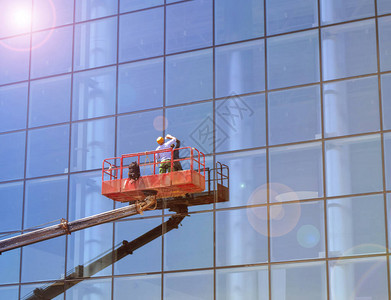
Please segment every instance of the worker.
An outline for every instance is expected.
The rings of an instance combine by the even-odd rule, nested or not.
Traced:
[[[172,171],[171,170],[171,151],[166,151],[168,152],[161,152],[156,154],[156,162],[160,162],[159,173],[160,174],[168,172]],[[160,150],[169,149],[173,149],[177,143],[177,139],[173,136],[167,133],[166,137],[169,141],[165,142],[164,138],[162,137],[158,137],[156,142],[160,145],[156,148],[156,151]],[[174,167],[174,171],[176,171],[175,165]]]

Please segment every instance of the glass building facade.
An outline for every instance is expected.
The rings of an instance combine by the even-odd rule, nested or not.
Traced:
[[[196,147],[207,155],[208,166],[219,160],[230,167],[230,201],[191,208],[182,225],[94,275],[71,287],[54,299],[146,299],[168,299],[368,300],[390,299],[391,155],[391,3],[387,0],[117,0],[3,0],[0,6],[0,236],[12,236],[61,218],[71,221],[123,206],[100,195],[102,160],[107,158],[156,148],[156,137],[169,133],[179,138],[184,146]],[[154,211],[3,253],[0,257],[0,299],[23,299],[33,291],[63,278],[68,271],[110,251],[123,240],[131,240],[169,219],[171,212]]]

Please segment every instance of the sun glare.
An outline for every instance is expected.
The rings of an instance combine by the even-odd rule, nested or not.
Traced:
[[[31,25],[31,13],[32,12],[27,9],[20,7],[14,9],[13,13],[10,14],[9,25],[10,26],[17,27],[17,29],[24,30],[29,30]]]

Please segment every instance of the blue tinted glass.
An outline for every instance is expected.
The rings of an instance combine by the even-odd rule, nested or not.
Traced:
[[[265,102],[265,97],[264,93],[259,95],[245,96],[242,97],[236,96],[222,100],[216,101],[216,152],[231,150],[236,150],[264,146],[266,142]]]
[[[359,1],[353,0],[320,0],[321,16],[322,24],[327,24],[359,19],[376,15],[375,14],[375,9],[374,0],[363,0]]]
[[[325,159],[326,165],[326,176],[327,196],[335,196],[371,192],[379,191],[383,190],[381,151],[381,143],[379,135],[368,135],[366,136],[326,141],[325,147],[326,155]]]
[[[210,46],[212,45],[213,31],[212,26],[213,16],[211,0],[195,0],[168,6],[166,7],[166,23],[167,28],[166,39],[166,52],[170,53],[194,49]]]
[[[386,188],[387,190],[391,190],[391,133],[388,133],[384,135],[384,142],[385,152],[384,150],[385,156],[385,170],[386,184]]]
[[[120,25],[119,58],[120,62],[133,60],[156,56],[162,55],[164,47],[164,8],[157,8],[149,10],[123,15],[120,18]]]
[[[340,78],[377,72],[376,38],[375,29],[375,24],[374,20],[363,21],[324,28],[322,30],[322,50],[323,76],[325,80],[330,80]]]
[[[205,103],[167,109],[166,114],[166,132],[178,138],[182,142],[180,147],[194,147],[203,152],[208,153],[212,152],[213,148],[213,110],[212,103]]]
[[[97,1],[93,0],[79,0],[75,2],[76,6],[75,13],[76,22],[88,20],[108,16],[113,15],[117,13],[118,9],[118,2],[111,0],[101,0]]]
[[[69,139],[69,125],[61,125],[63,126],[58,126],[41,129],[31,130],[28,135],[27,164],[27,177],[43,176],[48,175],[66,173],[68,169]]]
[[[391,116],[389,112],[391,112],[391,74],[386,74],[381,76],[381,82],[382,102],[383,123],[383,130],[387,130],[391,129]]]
[[[0,232],[13,231],[21,229],[21,224],[23,201],[23,182],[15,182],[17,183],[0,184],[0,216],[1,220],[0,227]]]
[[[316,0],[301,0],[297,1],[283,0],[266,0],[267,14],[267,34],[269,35],[304,29],[318,26],[318,9]]]
[[[30,89],[29,121],[29,127],[45,125],[69,121],[70,115],[71,82],[71,75],[65,75],[67,76],[55,77],[31,82]]]
[[[19,281],[20,263],[20,254],[21,250],[19,249],[13,249],[15,250],[4,252],[0,257],[0,263],[2,271],[1,273],[0,271],[0,283],[3,284],[18,283]],[[18,299],[16,298],[6,298],[8,297],[3,298],[1,288],[0,291],[0,298],[3,299]],[[8,238],[12,236],[10,236],[5,237]]]
[[[310,143],[298,145],[274,148],[270,149],[270,171],[271,193],[270,191],[271,202],[278,202],[292,200],[296,200],[323,197],[323,175],[321,143]]]
[[[163,106],[163,59],[158,59],[148,60],[119,66],[119,79],[118,102],[118,108],[119,112],[127,112]]]
[[[53,29],[33,34],[32,41],[31,68],[31,77],[34,78],[63,73],[71,71],[72,55],[72,50],[73,26],[68,26],[63,28]]]
[[[16,133],[6,134],[0,135],[0,167],[1,165],[3,170],[0,174],[0,181],[5,181],[10,180],[19,179],[24,177],[25,146],[26,138],[26,132],[18,132]]]
[[[76,123],[72,124],[71,163],[71,171],[77,171],[93,169],[101,169],[103,160],[114,156],[115,121],[114,118],[107,118],[98,120]]]
[[[66,217],[67,201],[67,188],[68,182],[67,177],[63,176],[44,179],[32,180],[26,181],[26,198],[25,202],[24,227],[27,228],[40,225],[48,222]]]
[[[117,155],[119,156],[123,154],[141,152],[154,150],[158,145],[156,142],[157,137],[162,135],[163,129],[163,115],[161,110],[156,111],[127,115],[118,117],[118,122]],[[178,140],[182,138],[178,136]]]
[[[160,275],[149,275],[145,276],[138,276],[124,277],[114,278],[114,299],[125,299],[131,295],[136,299],[142,300],[157,299],[161,299],[161,284],[162,280]]]
[[[382,18],[379,18],[378,22],[379,30],[379,35],[380,57],[380,65],[381,71],[386,71],[391,70],[391,38],[390,40],[391,32],[391,17],[386,17]]]
[[[317,139],[321,137],[321,117],[320,90],[318,85],[309,87],[298,88],[270,93],[268,97],[269,125],[269,144],[275,144],[294,142]]]
[[[108,67],[110,68],[99,69],[85,72],[75,73],[73,79],[73,81],[72,120],[80,120],[114,114],[115,112],[116,86],[116,67]]]
[[[325,135],[328,137],[376,131],[380,130],[379,101],[378,81],[376,76],[367,78],[357,79],[337,82],[324,85],[323,93],[324,95],[324,109]]]
[[[26,35],[13,38],[0,40],[0,84],[4,84],[12,82],[20,81],[28,79],[29,69],[29,52],[30,36]]]
[[[142,9],[155,6],[162,5],[164,4],[164,0],[150,0],[147,2],[144,0],[120,0],[120,12],[122,13],[130,11]]]
[[[40,289],[44,288],[49,285],[53,284],[55,282],[48,282],[50,283],[26,284],[21,285],[21,292],[20,290],[21,299],[28,299],[28,297],[34,297],[34,290],[36,289]],[[64,300],[64,293],[63,293],[58,296],[54,298],[50,299],[53,300]],[[63,291],[63,286],[60,282],[60,286],[58,286],[59,291]]]
[[[295,85],[311,83],[319,81],[319,51],[318,30],[312,30],[310,31],[297,33],[275,37],[268,40],[268,87],[271,89]]]
[[[233,94],[240,94],[261,91],[265,89],[265,60],[264,55],[265,51],[264,46],[264,39],[255,41],[220,47],[216,48],[216,97],[222,97],[229,96]]]
[[[74,0],[40,0],[38,1],[34,1],[33,10],[33,30],[37,30],[42,29],[54,27],[66,24],[69,24],[73,22]]]
[[[28,87],[27,83],[22,84],[7,86],[0,88],[0,132],[7,131],[22,129],[26,127],[27,105],[27,99]]]
[[[213,53],[211,49],[203,50],[166,57],[166,101],[167,105],[171,105],[189,102],[191,101],[208,99],[213,97]]]
[[[255,0],[239,2],[234,0],[217,0],[215,3],[215,24],[216,44],[220,44],[260,37],[264,35],[264,20],[263,1]]]
[[[80,70],[113,64],[116,62],[117,50],[117,17],[102,20],[79,24],[75,28],[75,49],[74,66],[75,70]]]
[[[391,13],[391,2],[388,0],[377,0],[377,6],[378,14],[382,14]]]
[[[112,278],[106,278],[103,279],[84,280],[71,288],[66,292],[66,299],[87,299],[91,298],[102,299],[111,299],[112,289]]]
[[[5,287],[0,287],[0,297],[3,299],[18,299],[19,291],[19,286],[3,286]]]
[[[31,16],[32,0],[15,0],[11,1],[0,1],[0,37],[9,36],[25,33],[29,32],[31,27]]]

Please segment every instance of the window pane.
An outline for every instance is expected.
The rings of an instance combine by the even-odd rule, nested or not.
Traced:
[[[321,300],[327,300],[326,273],[326,267],[324,263],[320,262],[316,262],[312,263],[300,263],[271,266],[271,292],[274,299],[306,300],[318,299]],[[347,298],[338,298],[341,299],[349,299]]]
[[[27,105],[28,87],[26,82],[22,84],[7,86],[0,88],[0,120],[2,120],[0,123],[0,132],[22,129],[26,128]]]
[[[384,135],[384,145],[385,165],[385,170],[386,184],[386,188],[387,190],[391,190],[391,133],[388,133]]]
[[[31,82],[30,88],[29,123],[29,127],[39,126],[69,121],[70,115],[71,81],[71,75],[65,75],[67,76],[55,77]]]
[[[239,265],[266,262],[268,255],[267,228],[267,207],[251,207],[253,208],[222,211],[216,212],[216,262],[217,266]]]
[[[272,205],[270,208],[270,223],[271,245],[271,251],[272,261],[282,261],[304,259],[317,259],[325,257],[324,208],[324,201],[317,201],[315,202],[291,203]],[[288,250],[286,245],[289,245]]]
[[[116,91],[116,67],[108,67],[110,68],[99,69],[85,72],[75,73],[73,78],[74,82],[73,87],[73,95],[72,120],[79,120],[110,115],[115,113]]]
[[[325,147],[326,155],[326,176],[327,196],[335,196],[369,192],[382,191],[383,187],[381,160],[381,148],[379,135],[370,135],[368,136],[340,139],[332,141],[326,141]]]
[[[323,93],[324,99],[324,111],[325,133],[326,137],[330,137],[344,135],[376,131],[380,130],[379,101],[378,81],[376,76],[366,78],[356,79],[337,82],[324,85]]]
[[[0,184],[0,217],[1,221],[0,224],[0,232],[13,231],[20,230],[22,222],[23,196],[23,182],[15,182],[17,183]]]
[[[213,35],[212,26],[213,14],[212,10],[213,6],[211,0],[195,0],[168,6],[166,7],[166,24],[167,28],[166,43],[166,52],[170,53],[194,49],[211,46],[212,44]]]
[[[58,286],[60,292],[61,290],[63,293],[56,297],[51,299],[52,300],[63,300],[64,298],[64,286],[63,282],[61,282],[58,284],[57,284],[54,282],[48,282],[50,283],[32,284],[27,284],[21,285],[21,299],[28,299],[28,297],[30,297],[34,296],[34,290],[36,289],[40,289],[44,288],[48,285],[52,285]]]
[[[211,49],[207,50],[203,50],[171,56],[168,56],[166,62],[166,101],[167,105],[172,105],[189,102],[197,100],[203,100],[213,98],[213,53]]]
[[[321,137],[321,119],[320,90],[318,85],[309,87],[299,88],[269,93],[268,99],[269,123],[269,144],[279,144],[318,139]]]
[[[335,23],[374,16],[375,14],[375,9],[374,0],[364,0],[360,1],[352,0],[320,0],[321,14],[322,25],[326,24]]]
[[[376,37],[374,20],[363,21],[329,27],[322,29],[322,52],[323,74],[324,80],[328,80],[377,72]]]
[[[316,0],[301,0],[297,1],[283,0],[266,0],[267,14],[267,31],[268,35],[276,34],[304,29],[318,26],[318,9]]]
[[[19,286],[3,286],[5,287],[0,287],[0,297],[3,299],[18,299],[19,293]]]
[[[76,7],[76,22],[88,20],[117,14],[118,8],[118,2],[111,0],[102,0],[98,1],[92,0],[79,0],[75,1]]]
[[[29,131],[28,138],[27,161],[27,177],[32,177],[66,173],[68,169],[69,139],[69,125],[62,125],[46,128],[33,130]]]
[[[144,0],[120,0],[120,12],[122,13],[130,11],[142,9],[155,6],[162,5],[164,4],[164,0],[150,0],[147,2]]]
[[[73,22],[74,0],[42,0],[38,1],[34,1],[33,10],[33,31],[48,28],[55,27],[66,24],[69,24]]]
[[[163,59],[159,58],[159,59],[148,60],[119,66],[119,78],[118,101],[118,108],[119,112],[127,112],[163,106]]]
[[[391,70],[391,38],[390,40],[391,32],[391,17],[386,17],[382,18],[379,18],[378,22],[379,30],[379,35],[380,57],[380,67],[381,71],[387,71]]]
[[[240,94],[261,91],[265,89],[265,62],[264,55],[265,51],[264,46],[264,39],[255,41],[220,47],[216,48],[216,97],[223,97],[235,94]]]
[[[389,112],[391,112],[391,74],[386,74],[381,76],[381,82],[382,102],[383,122],[383,130],[387,130],[391,129],[391,116]]]
[[[31,17],[32,0],[15,0],[11,1],[0,1],[0,37],[16,35],[29,32],[31,24]]]
[[[270,190],[271,202],[277,202],[293,200],[298,200],[323,197],[322,152],[321,143],[311,143],[292,146],[274,148],[270,149],[270,181],[272,184]]]
[[[67,191],[68,179],[64,175],[59,177],[55,177],[36,180],[30,180],[26,182],[26,194],[24,224],[24,228],[28,228],[46,223],[66,217],[67,203]]]
[[[121,62],[157,56],[162,55],[164,48],[164,8],[157,8],[149,10],[123,15],[120,18],[120,38],[119,61]]]
[[[391,2],[388,0],[377,0],[377,6],[378,14],[382,14],[391,13]]]
[[[79,24],[75,28],[75,49],[74,66],[75,70],[79,70],[97,67],[116,63],[117,47],[117,17],[102,20]]]
[[[147,276],[140,276],[124,277],[114,278],[114,295],[113,299],[125,299],[131,295],[134,299],[141,300],[161,299],[161,275],[149,275]]]
[[[79,171],[93,169],[101,169],[103,160],[114,156],[115,118],[105,118],[107,119],[102,119],[77,123],[72,124],[71,165],[71,171]]]
[[[103,299],[111,299],[112,289],[112,278],[105,278],[102,279],[85,280],[73,286],[73,287],[66,291],[66,299]]]
[[[295,85],[311,83],[319,81],[319,47],[318,34],[317,30],[308,31],[275,37],[268,40],[268,87],[271,89]]]
[[[34,78],[63,73],[71,71],[72,55],[72,46],[73,26],[62,27],[64,28],[53,29],[33,34],[32,41],[31,76],[33,78]]]
[[[20,261],[20,257],[21,249],[14,249],[14,250],[3,252],[0,257],[0,263],[2,271],[0,274],[0,283],[2,284],[19,283]],[[4,290],[0,289],[0,299],[17,299],[17,297],[13,298],[14,297],[8,298],[3,296],[2,291]],[[1,237],[1,239],[5,239],[13,236],[8,236],[6,237]]]
[[[352,297],[356,299],[363,299],[367,298],[377,300],[386,299],[388,298],[387,267],[386,259],[384,256],[379,258],[354,259],[342,260],[334,260],[329,262],[330,292],[330,300],[348,299]]]
[[[27,80],[29,72],[29,60],[30,36],[28,35],[13,38],[0,40],[0,84],[5,84],[18,81]]]
[[[25,132],[19,132],[15,133],[7,134],[0,135],[0,165],[3,170],[0,174],[0,181],[4,181],[18,179],[23,178],[24,176],[25,150],[26,134]]]
[[[216,152],[234,150],[264,146],[266,142],[265,104],[265,94],[259,94],[261,95],[245,96],[241,97],[237,96],[223,100],[216,101]]]
[[[264,35],[264,20],[263,1],[255,0],[239,2],[234,0],[217,0],[215,4],[215,23],[216,44],[220,44],[256,38]]]

